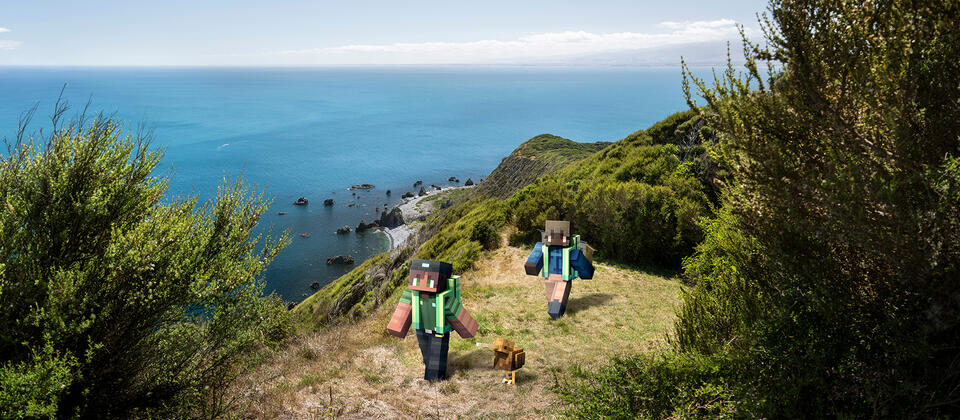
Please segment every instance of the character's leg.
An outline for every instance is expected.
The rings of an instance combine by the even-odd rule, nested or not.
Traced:
[[[422,329],[417,329],[416,334],[420,350],[422,355],[422,359],[425,365],[429,365],[428,364],[430,358],[429,347],[429,338],[433,334],[428,334]]]
[[[545,283],[545,297],[548,303],[550,302],[552,296],[553,296],[554,289],[555,283],[556,285],[556,280],[550,279],[546,279],[544,285]]]
[[[427,334],[429,342],[428,346],[429,360],[426,365],[425,375],[424,379],[430,381],[442,380],[446,379],[447,356],[449,344],[449,333],[446,333],[439,337],[434,334]]]
[[[570,291],[572,287],[572,281],[556,280],[553,289],[553,293],[549,300],[548,307],[548,314],[555,319],[560,318],[565,313]]]

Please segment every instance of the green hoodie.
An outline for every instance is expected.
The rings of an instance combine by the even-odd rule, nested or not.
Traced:
[[[412,329],[430,330],[439,335],[454,330],[446,319],[457,318],[462,307],[460,292],[459,276],[451,276],[448,280],[448,287],[440,293],[421,292],[408,289],[404,292],[399,302],[412,305]]]

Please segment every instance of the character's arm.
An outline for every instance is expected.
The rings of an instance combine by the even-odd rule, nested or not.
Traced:
[[[538,241],[525,263],[524,267],[527,275],[538,275],[542,269],[544,256],[542,250],[543,243]]]
[[[409,289],[403,292],[403,294],[391,319],[387,327],[388,331],[390,334],[403,339],[407,334],[411,325],[412,319],[412,309]]]
[[[478,330],[478,323],[473,319],[465,308],[461,307],[459,312],[456,318],[448,318],[447,320],[456,332],[463,338],[470,338],[475,336]]]
[[[570,252],[570,262],[574,269],[576,269],[581,279],[592,279],[594,272],[594,268],[592,264],[580,250],[575,249]]]

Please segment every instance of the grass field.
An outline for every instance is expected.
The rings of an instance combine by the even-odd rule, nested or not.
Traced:
[[[598,264],[594,280],[575,280],[565,317],[555,321],[547,315],[542,278],[526,276],[521,268],[528,251],[504,245],[483,258],[474,269],[462,274],[464,304],[481,326],[476,338],[463,340],[453,332],[450,343],[448,380],[434,384],[422,381],[423,364],[413,331],[403,340],[388,335],[385,328],[399,294],[369,318],[354,324],[336,325],[318,333],[301,336],[282,351],[282,355],[248,379],[240,388],[248,390],[241,397],[250,402],[248,416],[266,418],[532,418],[553,417],[562,409],[549,387],[555,383],[555,374],[577,364],[588,368],[606,363],[612,355],[644,352],[663,344],[663,337],[673,321],[680,286],[678,280],[630,268]],[[517,373],[517,386],[501,384],[502,372],[492,369],[492,353],[488,347],[497,336],[512,340],[526,351],[526,366]]]

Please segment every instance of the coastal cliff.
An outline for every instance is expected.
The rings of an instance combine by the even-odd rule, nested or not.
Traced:
[[[702,124],[694,111],[686,111],[672,115],[645,130],[638,131],[616,142],[580,143],[547,134],[537,136],[523,143],[508,156],[477,187],[439,193],[435,198],[453,203],[426,216],[417,232],[400,247],[372,258],[295,306],[291,313],[302,331],[318,330],[337,320],[356,320],[372,313],[395,295],[407,274],[410,257],[451,262],[458,274],[470,269],[484,254],[503,246],[505,237],[515,247],[535,243],[538,228],[547,219],[573,220],[576,228],[598,246],[598,255],[633,263],[664,263],[674,266],[679,258],[692,252],[692,248],[702,235],[697,219],[709,215],[717,171],[707,152],[710,139],[704,139],[700,132]],[[631,243],[636,245],[622,251],[617,243]]]
[[[610,142],[580,143],[549,134],[541,134],[523,143],[501,162],[478,187],[481,194],[499,198],[506,198],[537,179],[569,164],[578,160],[583,159],[611,144]]]
[[[500,246],[499,233],[505,222],[500,198],[507,197],[539,178],[572,163],[590,156],[610,144],[606,142],[594,143],[580,143],[544,133],[523,143],[508,156],[477,187],[438,192],[433,201],[446,202],[447,206],[438,206],[420,223],[419,230],[404,241],[403,245],[369,259],[350,272],[321,289],[298,304],[291,310],[299,331],[313,331],[338,320],[358,319],[373,312],[395,292],[407,274],[409,260],[414,257],[450,261],[458,272],[466,270],[481,256],[482,252]]]

